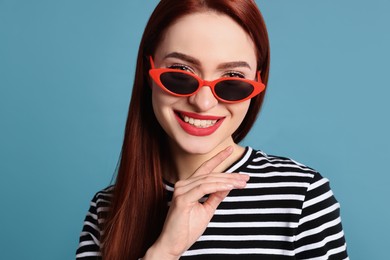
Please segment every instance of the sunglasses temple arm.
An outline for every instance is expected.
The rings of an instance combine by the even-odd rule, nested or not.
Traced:
[[[257,73],[257,80],[259,83],[263,83],[261,78],[261,74],[260,69]]]
[[[154,63],[152,56],[149,56],[150,63],[151,69],[154,69],[155,68]]]

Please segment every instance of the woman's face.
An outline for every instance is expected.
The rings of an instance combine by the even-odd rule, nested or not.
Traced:
[[[204,80],[212,80],[229,76],[245,78],[255,80],[257,63],[254,44],[249,35],[233,20],[228,16],[211,12],[205,12],[184,16],[168,28],[154,56],[154,63],[156,68],[170,68],[186,70],[197,75]],[[222,149],[233,144],[232,134],[240,125],[248,110],[250,100],[233,104],[227,104],[216,99],[209,86],[204,86],[195,94],[189,97],[178,97],[168,94],[153,82],[152,89],[152,100],[154,112],[157,119],[171,140],[170,144],[181,151],[192,154],[204,154]]]

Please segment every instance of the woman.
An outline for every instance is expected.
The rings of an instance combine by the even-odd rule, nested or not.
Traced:
[[[332,194],[327,181],[312,169],[286,158],[272,156],[238,144],[250,130],[261,107],[269,72],[269,45],[267,33],[262,17],[254,2],[249,0],[162,0],[155,9],[146,27],[139,49],[135,79],[126,128],[118,174],[114,185],[97,193],[94,197],[84,225],[77,254],[77,259],[180,259],[347,259],[346,247],[339,215],[339,206]]]

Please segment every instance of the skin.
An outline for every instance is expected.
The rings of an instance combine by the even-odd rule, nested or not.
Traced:
[[[219,204],[228,194],[231,189],[244,189],[250,176],[235,173],[227,174],[222,172],[242,155],[245,149],[233,142],[232,135],[241,123],[247,112],[250,104],[249,100],[234,104],[228,104],[218,101],[214,96],[208,86],[202,87],[199,92],[189,97],[176,97],[169,94],[153,83],[152,88],[152,101],[155,114],[158,121],[170,138],[169,148],[175,162],[176,171],[166,171],[174,173],[163,177],[169,181],[176,184],[172,202],[161,235],[155,243],[147,252],[144,259],[177,259],[201,236]],[[226,15],[209,12],[202,12],[185,16],[169,27],[157,49],[154,58],[156,68],[173,67],[187,70],[206,80],[212,80],[228,76],[242,76],[248,79],[255,79],[256,71],[256,57],[254,44],[250,37],[236,22]],[[191,112],[197,115],[215,116],[223,118],[223,122],[215,132],[206,136],[198,136],[192,135],[183,130],[179,124],[175,115],[175,111]],[[210,194],[209,198],[202,204],[198,202],[205,194]]]

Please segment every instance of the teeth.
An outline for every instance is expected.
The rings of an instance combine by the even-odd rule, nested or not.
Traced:
[[[195,126],[196,127],[202,128],[206,128],[214,125],[217,121],[218,120],[203,120],[191,118],[187,116],[184,116],[184,120],[185,122]]]

